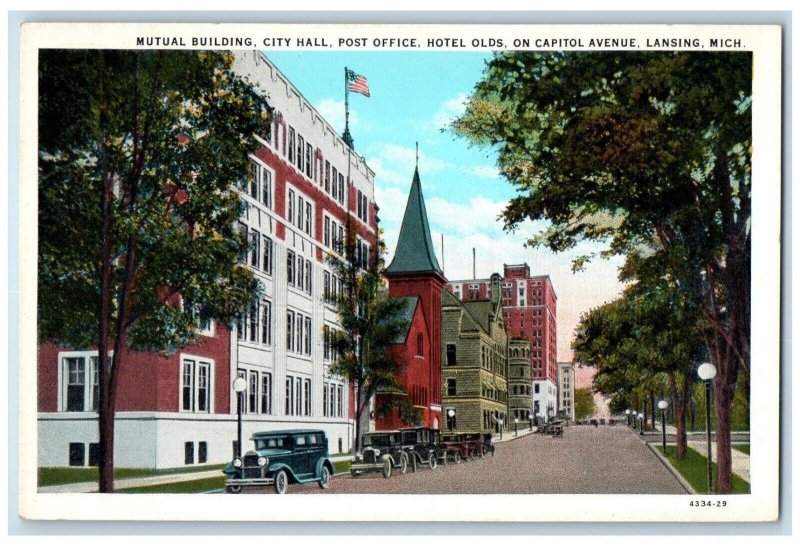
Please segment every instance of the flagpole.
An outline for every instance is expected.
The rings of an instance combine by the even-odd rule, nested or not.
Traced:
[[[353,142],[352,137],[349,130],[349,89],[348,70],[346,65],[344,70],[345,82],[345,127],[343,137],[343,139],[347,145],[351,148],[353,147]]]

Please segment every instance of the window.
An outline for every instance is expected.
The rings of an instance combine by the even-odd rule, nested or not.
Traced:
[[[447,360],[447,365],[452,366],[456,365],[456,344],[447,344],[446,348]]]
[[[100,443],[89,443],[89,459],[88,464],[90,467],[95,466],[99,466],[99,461]]]
[[[292,404],[294,388],[294,377],[286,375],[285,411],[285,415],[293,415],[293,404]]]
[[[338,418],[343,416],[343,385],[337,385],[336,389],[337,395],[336,404],[337,404],[336,408]]]
[[[259,307],[258,303],[251,303],[249,310],[248,316],[249,328],[249,335],[248,339],[252,342],[258,342],[259,316]]]
[[[294,351],[294,317],[295,313],[292,311],[287,311],[287,335],[286,333],[287,349],[289,351]]]
[[[310,202],[306,202],[305,208],[306,206],[305,225],[305,232],[310,236],[312,232],[312,207]]]
[[[304,324],[303,315],[297,312],[296,319],[296,335],[295,348],[298,353],[302,353],[303,328]]]
[[[330,162],[326,160],[325,162],[324,175],[324,188],[326,193],[330,193],[330,171],[331,167]]]
[[[323,342],[324,340],[323,347],[324,347],[323,354],[324,360],[329,360],[330,358],[331,341],[330,336],[330,327],[327,325],[323,325]]]
[[[207,446],[207,442],[203,441],[198,443],[198,463],[202,464],[207,462],[207,453],[208,451]]]
[[[303,172],[305,163],[304,160],[304,156],[305,142],[302,136],[298,135],[297,146],[297,166],[300,171]]]
[[[323,384],[323,416],[329,416],[328,407],[328,391],[329,385],[326,381]]]
[[[272,345],[272,324],[271,301],[267,300],[262,301],[261,326],[261,343],[268,345]]]
[[[326,247],[331,247],[331,240],[330,236],[331,228],[331,221],[329,217],[325,215],[324,222],[324,237],[323,242]]]
[[[306,355],[311,355],[311,317],[305,317],[304,342],[304,351]]]
[[[286,218],[287,222],[294,224],[295,220],[295,215],[294,211],[295,201],[295,193],[292,189],[288,190],[287,209],[287,213]]]
[[[331,303],[331,276],[330,272],[326,271],[324,273],[323,297],[323,301],[327,303]]]
[[[305,289],[307,293],[312,294],[312,274],[311,261],[306,259],[305,272]]]
[[[540,386],[539,384],[535,384],[534,387],[534,393],[538,394],[540,391]]]
[[[296,378],[295,401],[295,415],[302,415],[302,378],[298,377]]]
[[[264,236],[263,239],[263,259],[262,264],[263,270],[266,274],[271,276],[273,273],[273,242],[271,238]]]
[[[452,378],[448,378],[450,379],[447,379],[447,392],[448,396],[455,396],[456,394],[456,379]]]
[[[194,464],[194,442],[185,442],[185,464]]]
[[[304,379],[304,415],[309,416],[311,413],[311,383],[310,379]]]
[[[424,352],[423,351],[424,347],[423,342],[423,334],[421,333],[417,333],[416,340],[417,351],[416,354],[418,356],[423,356]]]
[[[85,444],[81,443],[69,443],[69,466],[84,466],[85,462]]]
[[[302,256],[297,256],[297,265],[295,274],[296,278],[296,284],[298,288],[303,289],[304,283],[304,266],[305,262]]]
[[[247,263],[248,253],[248,228],[246,224],[242,222],[238,222],[238,228],[241,239],[242,246],[240,247],[239,260],[242,263]]]
[[[295,160],[295,130],[291,127],[289,127],[288,144],[287,143],[288,153],[288,162],[294,164]]]
[[[329,406],[329,415],[334,416],[335,414],[335,384],[329,384],[329,394],[328,398]]]
[[[290,286],[295,286],[295,253],[291,250],[287,250],[287,281]]]
[[[272,373],[262,372],[261,377],[261,390],[260,394],[261,410],[262,414],[272,414]]]
[[[304,221],[305,201],[302,196],[298,196],[297,212],[296,225],[298,228],[302,230],[304,225]]]
[[[344,175],[340,172],[338,179],[339,180],[338,185],[338,200],[340,204],[344,204]]]
[[[306,174],[309,178],[313,178],[313,161],[312,157],[313,149],[311,144],[307,142],[305,153],[305,170]]]
[[[262,167],[261,169],[262,202],[268,209],[272,209],[272,179],[273,177],[272,172]]]
[[[252,161],[251,162],[250,166],[249,187],[249,195],[255,199],[258,199],[259,197],[260,169],[258,164]]]
[[[69,356],[61,358],[61,372],[62,398],[59,410],[71,412],[97,411],[99,406],[99,374],[97,353],[86,352],[77,354],[73,353]]]
[[[210,412],[211,390],[211,363],[202,361],[192,358],[184,358],[182,372],[181,407],[183,411],[191,412],[206,413]]]
[[[332,171],[331,194],[332,198],[336,200],[338,197],[338,186],[337,182],[338,178],[338,173],[337,169],[333,166]]]
[[[248,396],[248,407],[247,409],[248,413],[258,413],[258,398],[259,394],[258,385],[258,373],[254,371],[249,371]]]

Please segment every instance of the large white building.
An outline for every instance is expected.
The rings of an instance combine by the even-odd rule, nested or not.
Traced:
[[[558,362],[558,414],[571,421],[575,420],[575,409],[574,404],[575,394],[575,376],[574,365],[570,362]]]
[[[238,187],[247,206],[239,227],[251,243],[243,258],[264,286],[263,298],[235,325],[210,324],[198,342],[171,356],[142,352],[132,353],[128,370],[120,376],[115,437],[115,462],[118,467],[165,468],[230,461],[237,430],[237,399],[231,384],[238,375],[248,382],[242,397],[244,441],[255,431],[294,428],[320,428],[327,433],[331,453],[350,450],[353,427],[350,385],[329,373],[328,368],[335,357],[328,342],[330,331],[339,327],[332,299],[342,285],[326,264],[326,255],[338,252],[349,213],[358,235],[359,256],[365,261],[376,240],[377,215],[374,200],[374,173],[323,117],[262,53],[255,51],[235,52],[234,71],[250,81],[275,111],[270,133],[257,136],[262,146],[251,158],[251,170]],[[39,466],[90,466],[96,464],[98,438],[96,372],[97,351],[67,351],[49,342],[39,347],[39,411],[38,416]]]

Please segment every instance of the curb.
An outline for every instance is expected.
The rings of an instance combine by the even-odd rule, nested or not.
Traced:
[[[689,494],[697,495],[698,494],[688,482],[670,463],[653,443],[646,442],[646,444],[664,466],[676,479],[686,491]],[[674,445],[673,443],[668,445]]]

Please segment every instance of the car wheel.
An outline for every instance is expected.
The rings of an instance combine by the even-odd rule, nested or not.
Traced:
[[[446,452],[442,458],[442,462],[443,466],[447,466],[448,462],[447,459],[447,455]]]
[[[321,472],[321,476],[319,482],[319,487],[323,489],[327,489],[330,485],[331,481],[331,475],[330,471],[326,465],[323,465]]]
[[[234,494],[238,494],[242,492],[243,488],[241,485],[229,485],[231,486],[226,486],[226,493]]]
[[[407,472],[409,464],[408,458],[408,454],[404,454],[401,456],[400,465],[400,472],[401,474],[405,474]]]
[[[454,455],[454,463],[456,464],[460,464],[461,460],[461,457],[460,452],[456,452]]]
[[[429,452],[428,456],[429,458],[429,465],[431,470],[435,469],[437,466],[437,460],[434,452]]]
[[[350,472],[352,477],[354,478],[358,476],[359,476],[360,473],[354,470],[351,470]]]
[[[386,479],[390,478],[392,474],[392,464],[391,459],[385,459],[384,461],[382,471],[383,475]]]
[[[288,476],[284,470],[280,470],[274,477],[274,487],[277,494],[285,494],[287,490],[288,484]]]

